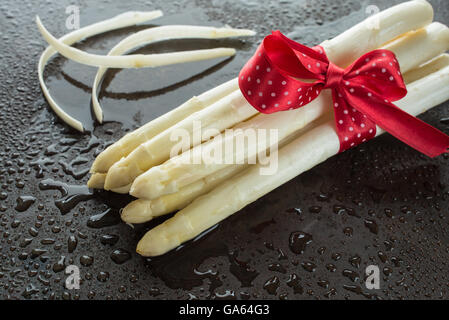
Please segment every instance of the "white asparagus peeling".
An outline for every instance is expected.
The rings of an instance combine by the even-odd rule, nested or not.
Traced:
[[[252,36],[256,34],[253,30],[226,28],[220,28],[200,26],[178,25],[171,25],[169,26],[164,26],[147,29],[128,36],[111,49],[107,56],[118,56],[130,51],[138,47],[161,41],[179,39],[215,39],[245,36]],[[92,97],[93,109],[97,119],[101,124],[103,120],[103,115],[101,107],[97,97],[97,89],[107,69],[106,67],[100,67],[97,72],[92,88]]]
[[[279,150],[279,169],[276,174],[269,176],[262,176],[259,172],[259,165],[252,166],[246,170],[222,184],[207,194],[198,198],[174,216],[146,233],[137,246],[137,252],[144,256],[155,256],[163,254],[196,236],[281,185],[338,153],[340,144],[333,120],[306,133]],[[406,97],[396,103],[398,107],[413,115],[417,115],[449,99],[449,66],[441,70],[416,81],[408,86],[408,93]],[[384,132],[377,127],[377,136]]]
[[[190,159],[195,157],[201,159],[201,154],[208,148],[215,150],[223,150],[226,144],[236,145],[238,139],[243,139],[244,130],[235,131],[234,136],[226,136],[222,135],[222,139],[215,139],[196,147],[190,152],[186,152],[176,157],[171,158],[161,165],[153,167],[136,178],[131,187],[130,194],[139,198],[153,199],[168,194],[176,192],[182,188],[219,170],[233,165],[225,159],[230,157],[229,153],[221,152],[222,157],[215,163],[203,162],[193,165]],[[446,51],[449,50],[449,28],[440,23],[435,22],[422,29],[408,33],[383,47],[394,52],[404,73],[415,68]],[[272,114],[260,114],[241,125],[243,129],[250,128],[254,129],[277,130],[280,141],[331,110],[330,106],[331,96],[324,92],[310,104],[287,113],[283,112]],[[256,156],[256,153],[271,147],[265,140],[258,139],[257,146],[245,144],[243,148],[238,148],[232,158],[246,160]]]
[[[113,165],[108,172],[105,183],[105,189],[112,190],[120,188],[125,190],[130,187],[135,178],[153,166],[161,163],[168,159],[169,149],[176,143],[169,140],[172,130],[180,126],[187,130],[193,131],[192,122],[198,120],[203,123],[207,123],[206,127],[211,127],[222,131],[255,115],[257,111],[249,105],[240,93],[236,92],[228,98],[228,103],[223,97],[222,101],[184,120],[182,124],[173,127],[140,146],[126,157]],[[361,53],[365,53],[375,49],[406,32],[428,25],[433,17],[433,9],[426,1],[411,1],[396,6],[381,12],[350,29],[332,40],[328,40],[322,43],[330,60],[341,66],[345,66],[359,57]],[[228,107],[228,114],[224,112],[227,103],[235,108],[236,102],[243,111],[240,117],[236,117],[234,109]],[[212,124],[207,117],[213,117],[211,109],[216,109],[216,114],[220,116],[221,124]],[[374,28],[371,19],[378,21],[380,29]],[[233,121],[227,121],[223,117],[234,117]],[[223,127],[223,123],[227,123],[227,127]],[[165,156],[160,155],[165,152]],[[190,120],[190,125],[187,125]]]
[[[133,11],[124,13],[107,20],[101,21],[74,31],[58,39],[65,44],[70,45],[82,39],[106,32],[134,25],[157,18],[162,16],[162,12],[158,10],[157,11],[141,12],[135,12]],[[65,112],[56,102],[51,95],[44,81],[43,74],[46,64],[51,57],[58,52],[50,46],[44,50],[39,60],[38,67],[38,77],[42,91],[53,111],[66,123],[78,131],[83,132],[84,130],[82,123]]]
[[[132,68],[155,67],[183,63],[223,57],[227,57],[235,55],[236,50],[233,48],[220,48],[184,51],[178,52],[155,54],[134,54],[123,56],[106,56],[88,53],[73,47],[67,45],[63,43],[50,34],[37,15],[36,22],[39,30],[46,41],[62,55],[67,58],[82,64],[99,67],[122,68]]]

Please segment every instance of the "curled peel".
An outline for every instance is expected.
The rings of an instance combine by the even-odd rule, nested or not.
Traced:
[[[242,29],[205,27],[201,26],[175,25],[164,26],[143,30],[129,36],[121,41],[108,52],[107,56],[118,56],[130,51],[138,47],[161,41],[179,39],[199,38],[208,39],[215,39],[228,37],[247,36],[255,35],[254,31]],[[101,81],[108,67],[100,67],[97,72],[92,88],[92,103],[94,112],[98,121],[102,124],[103,114],[101,106],[98,100],[97,91]],[[196,50],[195,54],[201,55],[205,50]],[[179,63],[184,62],[188,62],[186,61],[179,61]],[[211,54],[210,58],[215,58]]]
[[[231,48],[222,48],[176,52],[172,53],[154,54],[142,55],[144,54],[135,54],[123,56],[107,56],[88,53],[73,47],[67,45],[55,38],[43,25],[39,17],[37,15],[36,22],[39,30],[46,41],[62,55],[67,58],[82,64],[99,67],[100,66],[118,68],[130,68],[153,67],[161,66],[178,63],[195,61],[226,56],[230,56],[235,54],[235,49]]]
[[[162,11],[156,10],[158,11],[140,12],[132,11],[121,14],[109,19],[96,23],[90,25],[74,31],[58,39],[65,44],[70,45],[84,38],[86,38],[109,31],[130,26],[154,19],[155,19],[163,15]],[[51,57],[58,52],[53,47],[49,46],[44,51],[39,59],[38,68],[38,76],[41,88],[46,99],[53,110],[63,121],[78,131],[83,132],[84,130],[82,123],[71,116],[62,109],[56,102],[51,95],[44,81],[43,74],[46,64]]]
[[[107,20],[91,25],[68,34],[60,39],[56,39],[43,25],[40,18],[36,15],[36,22],[39,30],[44,38],[51,46],[44,51],[40,59],[38,67],[38,74],[43,93],[55,113],[65,122],[79,131],[84,132],[83,124],[65,112],[54,100],[51,96],[43,78],[43,71],[48,60],[57,52],[70,59],[83,64],[102,67],[98,72],[95,79],[93,91],[93,107],[97,120],[101,123],[103,119],[103,114],[96,93],[98,86],[107,67],[122,68],[154,67],[231,56],[235,54],[236,50],[232,48],[219,48],[146,55],[139,54],[120,56],[125,52],[142,45],[152,43],[157,41],[184,38],[218,38],[255,35],[254,31],[241,29],[185,26],[170,26],[148,29],[129,36],[116,45],[107,56],[91,54],[72,47],[70,45],[84,38],[120,28],[133,25],[162,16],[162,11],[152,11],[150,12],[128,12]]]

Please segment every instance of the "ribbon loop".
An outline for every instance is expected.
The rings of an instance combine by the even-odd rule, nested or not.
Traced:
[[[449,145],[449,137],[441,132],[399,109],[392,103],[404,97],[407,93],[398,62],[393,52],[386,50],[374,50],[362,56],[346,69],[341,68],[329,61],[324,50],[321,46],[310,48],[291,40],[277,30],[264,39],[254,55],[244,66],[239,75],[239,86],[242,93],[251,105],[262,113],[271,113],[299,108],[313,101],[323,89],[331,89],[332,93],[337,135],[340,141],[340,152],[364,142],[376,136],[376,125],[382,128],[410,146],[431,157],[447,152]]]

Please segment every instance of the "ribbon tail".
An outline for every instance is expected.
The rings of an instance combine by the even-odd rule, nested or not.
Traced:
[[[334,115],[337,134],[340,142],[340,153],[344,151],[360,144],[374,137],[376,133],[376,127],[374,123],[363,115],[363,114],[355,109],[347,100],[343,91],[333,87],[332,91]]]
[[[364,99],[358,96],[352,96],[348,97],[353,105],[381,128],[388,132],[395,137],[422,153],[432,158],[440,155],[449,151],[449,136],[435,128],[402,110],[390,102],[385,101],[380,97],[373,93],[370,99]]]
[[[404,121],[409,124],[410,127],[406,126],[406,130],[399,128],[393,126],[393,129],[384,129],[397,138],[422,153],[432,158],[436,157],[449,151],[449,137],[441,131],[422,121],[417,118],[410,115],[399,109],[399,110],[405,114]],[[406,121],[405,118],[409,118]]]

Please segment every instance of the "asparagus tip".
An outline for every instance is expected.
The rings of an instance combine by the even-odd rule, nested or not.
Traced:
[[[104,181],[106,174],[102,173],[93,173],[89,179],[87,183],[87,185],[89,188],[98,189],[102,189],[104,186]]]
[[[165,248],[166,239],[154,239],[152,235],[151,231],[150,231],[145,234],[145,235],[138,243],[136,248],[136,252],[140,255],[146,257],[151,257],[158,256],[163,254],[167,251]]]
[[[177,185],[173,183],[166,185],[162,182],[169,182],[171,177],[167,175],[166,171],[162,169],[158,166],[151,168],[145,173],[135,178],[135,179],[132,183],[130,190],[130,194],[136,198],[153,199],[165,194],[172,193],[178,191]]]
[[[160,10],[155,10],[151,11],[141,12],[142,15],[149,18],[159,17],[163,16],[163,12]]]
[[[256,35],[256,32],[254,30],[246,29],[234,29],[236,30],[238,34],[236,35],[241,36],[252,36]]]
[[[105,190],[109,190],[118,189],[125,186],[129,184],[128,180],[132,177],[129,176],[128,167],[126,166],[121,166],[122,162],[121,160],[117,162],[108,170],[108,171],[105,178],[104,186]]]
[[[91,176],[88,181],[87,184],[88,188],[95,188],[95,186],[93,180],[93,176]]]
[[[129,203],[120,213],[122,221],[128,223],[132,223],[136,224],[140,223],[144,223],[152,220],[153,218],[151,205],[150,205],[149,201],[139,199]]]
[[[217,51],[221,50],[220,55],[225,56],[234,56],[236,53],[236,49],[232,48],[217,48]]]

